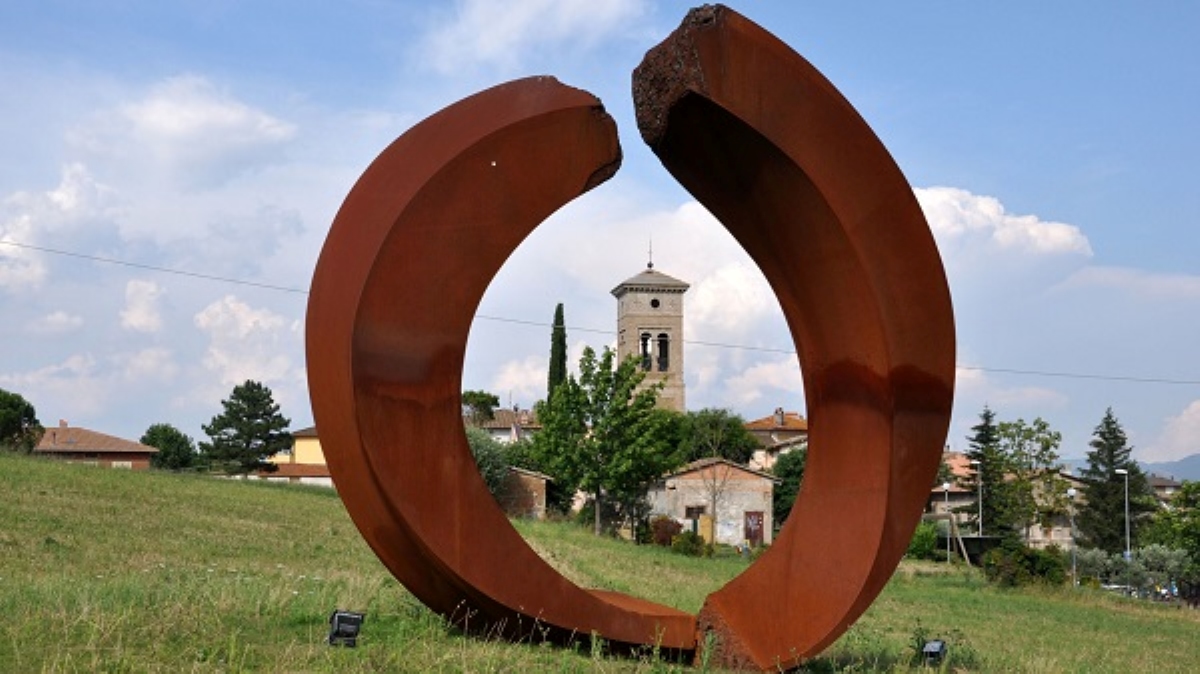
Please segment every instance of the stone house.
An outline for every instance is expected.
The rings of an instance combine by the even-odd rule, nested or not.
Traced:
[[[510,466],[497,498],[498,503],[507,516],[534,519],[546,519],[547,491],[551,478],[543,473]]]
[[[746,422],[744,427],[759,443],[760,449],[755,450],[749,463],[750,467],[759,470],[770,470],[780,454],[805,446],[808,438],[808,422],[804,416],[796,412],[788,412],[781,408],[776,408],[772,415]]]
[[[492,419],[483,420],[476,425],[486,431],[495,440],[502,443],[509,443],[529,439],[541,429],[533,410],[523,410],[515,406],[511,409],[503,408],[494,410]],[[471,423],[468,417],[464,416],[464,423]]]
[[[749,543],[756,546],[771,543],[774,526],[772,514],[773,489],[779,481],[770,475],[718,457],[695,461],[660,479],[648,492],[651,516],[668,516],[681,523],[685,529],[699,533],[706,541],[734,545]]]

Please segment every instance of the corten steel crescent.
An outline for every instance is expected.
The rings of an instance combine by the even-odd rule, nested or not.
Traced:
[[[308,374],[315,419],[337,488],[357,527],[382,561],[420,600],[462,626],[522,638],[537,632],[559,640],[594,633],[620,646],[653,645],[668,651],[694,651],[706,632],[716,632],[720,662],[733,667],[792,668],[830,644],[863,612],[889,579],[913,532],[937,469],[952,407],[955,344],[950,296],[933,239],[909,185],[873,132],[827,80],[781,41],[726,7],[708,6],[691,11],[675,33],[649,53],[634,75],[634,94],[640,132],[668,170],[720,220],[759,265],[781,304],[799,352],[808,409],[811,447],[803,491],[776,542],[751,568],[709,597],[698,616],[616,593],[577,588],[542,561],[509,525],[478,474],[461,426],[460,387],[467,334],[480,298],[507,256],[549,213],[613,175],[621,159],[614,125],[595,97],[544,77],[516,81],[481,92],[435,114],[401,136],[372,163],[349,194],[333,224],[314,275],[307,319]]]

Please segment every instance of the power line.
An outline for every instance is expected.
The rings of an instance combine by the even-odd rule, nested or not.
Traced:
[[[1200,380],[1196,380],[1110,375],[1032,370],[1028,370],[1005,368],[991,368],[979,366],[956,365],[958,369],[997,373],[1014,374],[1057,378],[1080,379],[1138,383],[1147,383],[1181,385],[1200,385]]]
[[[0,239],[0,244],[74,258],[193,278],[303,295],[309,294],[309,290],[231,278],[132,262]],[[1007,368],[996,368],[957,364],[958,369],[981,372],[1052,378],[1152,384],[1181,385],[1200,385],[1200,380],[1048,371]],[[690,340],[683,340],[685,344],[700,346],[787,355],[798,355],[794,349],[775,348]],[[542,328],[553,328],[552,324],[544,322],[476,314],[476,319]],[[568,330],[593,334],[616,335],[613,330],[567,326]]]
[[[21,243],[10,240],[0,240],[0,243],[19,248],[39,251],[57,255],[116,265],[200,279],[254,287],[291,293],[308,294],[307,290],[212,275],[132,262],[110,258]]]

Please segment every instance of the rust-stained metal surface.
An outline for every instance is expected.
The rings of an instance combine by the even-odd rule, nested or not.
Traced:
[[[459,396],[468,330],[484,290],[510,253],[548,214],[614,174],[621,158],[614,123],[594,96],[544,77],[509,82],[463,100],[422,121],[383,151],[354,186],[333,223],[314,275],[307,317],[308,374],[315,420],[338,492],[361,533],[390,571],[421,601],[465,628],[518,638],[546,635],[561,641],[594,633],[615,644],[690,653],[710,630],[718,636],[719,660],[730,667],[791,668],[831,643],[865,610],[889,578],[906,547],[935,474],[949,419],[954,376],[954,335],[949,293],[933,240],[910,188],[879,140],[829,82],[785,44],[726,7],[697,8],[634,72],[634,95],[640,130],[665,167],[715,214],[757,262],[780,301],[800,354],[810,425],[810,450],[803,492],[775,545],[750,569],[708,598],[699,616],[616,593],[579,588],[553,570],[526,545],[496,506],[476,468],[463,433]]]
[[[951,301],[941,262],[924,216],[907,181],[867,124],[825,78],[783,42],[730,9],[712,5],[692,10],[674,34],[650,52],[635,73],[633,87],[640,131],[666,168],[719,219],[757,263],[780,301],[799,353],[809,420],[809,451],[803,490],[778,539],[755,565],[708,598],[698,618],[699,630],[717,633],[724,664],[769,669],[793,666],[832,643],[873,602],[902,557],[934,480],[949,421],[953,394],[955,343]]]
[[[666,649],[692,649],[695,619],[689,614],[632,597],[579,588],[557,573],[529,548],[501,512],[482,481],[468,447],[461,418],[460,385],[468,333],[477,306],[489,282],[515,247],[555,209],[613,175],[621,157],[614,123],[594,96],[544,77],[515,81],[481,92],[431,116],[400,137],[369,166],[339,210],[323,248],[312,283],[306,330],[309,384],[316,423],[336,487],[360,532],[391,572],[422,602],[464,627],[523,638],[548,631],[552,637],[597,633],[618,644],[660,643]]]

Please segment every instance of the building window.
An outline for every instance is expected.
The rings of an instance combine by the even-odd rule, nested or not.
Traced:
[[[685,507],[685,519],[694,520],[698,520],[701,516],[705,514],[706,506],[702,505],[690,506]]]
[[[660,333],[658,336],[658,372],[668,371],[669,367],[669,336],[665,333]]]
[[[647,371],[651,369],[651,362],[650,343],[651,335],[648,333],[641,333],[640,338],[640,347],[641,365],[642,369]]]

